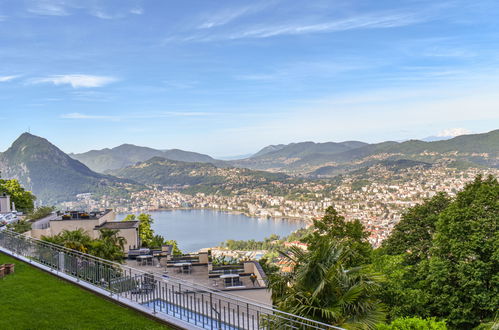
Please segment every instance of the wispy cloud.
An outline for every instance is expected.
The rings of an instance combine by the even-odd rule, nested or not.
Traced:
[[[135,5],[136,6],[131,7],[121,3],[119,7],[106,5],[105,7],[106,2],[96,1],[88,1],[84,2],[75,0],[28,0],[27,10],[30,14],[45,16],[67,16],[72,15],[78,12],[85,12],[90,15],[98,18],[107,20],[114,19],[121,19],[131,14],[134,15],[140,15],[144,12],[142,8]]]
[[[233,40],[251,38],[257,39],[262,38],[320,33],[327,33],[363,29],[383,29],[407,26],[423,22],[429,20],[431,15],[427,13],[421,13],[406,11],[387,11],[360,15],[330,20],[322,19],[322,22],[316,24],[317,18],[312,22],[308,23],[300,19],[293,22],[260,24],[256,25],[235,28],[230,32],[223,31],[210,33],[192,31],[191,35],[177,36],[171,36],[165,39],[165,42],[172,41],[182,41],[186,42],[191,41],[206,42],[220,40]],[[206,21],[198,27],[205,30],[217,26],[226,24],[239,17],[248,13],[248,9],[242,9],[224,14]]]
[[[395,14],[375,14],[358,16],[349,18],[315,24],[288,24],[268,26],[258,27],[234,33],[228,36],[229,39],[252,38],[266,38],[283,35],[294,35],[314,33],[344,31],[358,29],[372,29],[400,27],[415,24],[426,20],[422,17],[411,13],[399,13]]]
[[[173,117],[209,117],[219,115],[219,113],[209,112],[196,112],[166,111],[158,111],[156,112],[143,113],[135,114],[111,115],[99,115],[79,113],[78,112],[72,113],[68,113],[60,115],[61,118],[68,119],[93,120],[99,120],[120,121],[125,120],[148,119],[157,119]]]
[[[271,3],[270,1],[266,3],[257,4],[250,6],[243,7],[235,9],[226,9],[217,13],[213,14],[201,24],[197,28],[204,29],[208,29],[224,25],[229,23],[243,16],[255,13],[269,6]]]
[[[30,13],[38,15],[51,16],[67,16],[71,14],[68,10],[66,2],[63,0],[39,0],[37,1],[32,1],[27,9]]]
[[[66,119],[93,119],[116,120],[120,118],[113,116],[93,115],[84,114],[75,112],[76,113],[71,113],[63,114],[59,117]]]
[[[0,82],[8,82],[17,78],[21,76],[17,75],[11,75],[9,76],[0,76]]]
[[[100,87],[116,81],[119,80],[113,77],[103,76],[88,75],[78,74],[71,74],[67,75],[56,75],[48,77],[42,78],[37,78],[32,80],[32,83],[38,84],[39,83],[51,83],[55,85],[63,85],[65,84],[70,85],[74,88],[85,88]]]

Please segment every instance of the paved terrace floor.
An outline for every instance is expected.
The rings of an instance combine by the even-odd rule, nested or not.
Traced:
[[[245,289],[236,289],[224,288],[223,280],[210,278],[208,274],[208,267],[205,265],[195,265],[191,267],[191,273],[183,273],[179,272],[173,267],[157,267],[155,259],[155,265],[151,266],[140,265],[136,260],[126,260],[126,265],[145,272],[151,272],[161,274],[165,274],[171,277],[177,278],[188,282],[204,286],[214,290],[221,290],[232,295],[252,300],[261,304],[272,306],[271,298],[271,294],[269,290],[263,288],[259,288],[257,283],[255,287],[249,278],[250,277],[240,277],[240,280]]]

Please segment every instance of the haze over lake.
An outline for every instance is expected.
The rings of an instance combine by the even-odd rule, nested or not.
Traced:
[[[240,240],[248,240],[250,239],[261,240],[273,234],[281,236],[285,236],[298,229],[305,227],[306,223],[301,221],[281,219],[262,219],[254,218],[241,214],[235,214],[211,210],[181,210],[155,211],[147,212],[153,217],[154,221],[152,227],[156,233],[163,236],[168,239],[173,239],[178,241],[180,249],[185,253],[196,251],[202,248],[217,246],[222,242],[229,239]],[[118,214],[117,219],[123,219],[127,214]]]

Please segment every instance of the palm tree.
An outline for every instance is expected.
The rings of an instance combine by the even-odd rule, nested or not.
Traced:
[[[51,237],[42,237],[42,239],[52,243],[58,244],[70,249],[76,250],[80,252],[87,253],[90,247],[92,239],[82,228],[73,231],[65,230],[59,234]]]
[[[118,231],[109,229],[100,229],[100,239],[93,241],[91,254],[104,259],[115,261],[121,261],[124,257],[124,248],[126,241],[125,237],[118,236]]]
[[[292,271],[288,273],[277,273],[270,276],[270,286],[274,303],[281,310],[317,321],[350,329],[372,329],[386,317],[383,306],[375,297],[376,291],[380,289],[381,276],[367,271],[364,267],[345,268],[345,263],[351,255],[347,248],[329,240],[325,240],[319,244],[315,245],[314,250],[304,251],[294,246],[289,253],[282,253],[292,267]]]

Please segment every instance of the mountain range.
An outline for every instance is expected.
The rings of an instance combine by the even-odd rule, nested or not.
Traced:
[[[45,139],[28,133],[23,134],[4,152],[0,154],[0,170],[3,178],[16,178],[26,187],[31,190],[45,203],[55,203],[74,199],[76,194],[91,192],[99,194],[112,193],[124,194],[132,190],[142,189],[145,185],[180,186],[199,191],[214,192],[222,186],[226,189],[252,188],[293,179],[292,175],[310,179],[330,177],[379,165],[401,168],[416,166],[430,166],[445,159],[448,167],[488,167],[499,168],[499,129],[487,133],[464,135],[441,141],[427,142],[416,140],[401,142],[390,141],[374,144],[355,141],[318,143],[310,142],[293,143],[285,145],[271,145],[245,159],[225,161],[215,159],[207,155],[175,149],[161,150],[127,144],[111,149],[95,150],[80,154],[68,155]]]
[[[447,140],[428,142],[417,140],[411,140],[403,142],[388,141],[374,144],[352,141],[337,143],[319,143],[307,142],[284,145],[270,146],[263,149],[258,153],[248,158],[229,162],[234,166],[263,170],[305,175],[314,174],[318,170],[324,167],[328,167],[329,171],[321,171],[334,175],[374,164],[382,160],[389,160],[406,159],[433,163],[446,157],[450,157],[456,160],[468,162],[479,167],[499,167],[499,129],[487,133],[464,135]]]

